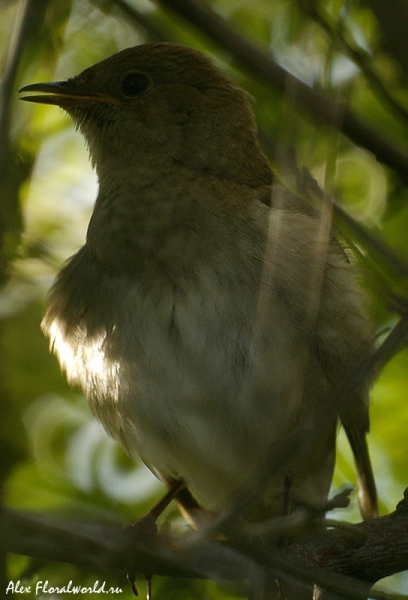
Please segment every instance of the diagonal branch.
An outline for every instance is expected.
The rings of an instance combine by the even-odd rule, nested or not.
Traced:
[[[377,18],[378,24],[383,36],[384,47],[396,58],[405,76],[408,80],[408,40],[407,36],[408,20],[408,5],[406,0],[394,0],[391,2],[388,0],[366,0],[366,4],[370,6]]]
[[[223,48],[232,53],[243,67],[278,89],[283,93],[289,88],[293,94],[293,103],[297,108],[306,112],[313,120],[337,127],[356,144],[364,147],[374,154],[380,162],[399,172],[404,179],[408,179],[408,155],[406,151],[398,147],[391,141],[377,132],[360,119],[346,106],[330,100],[322,94],[317,92],[289,73],[275,62],[265,53],[238,33],[209,8],[192,0],[158,0],[159,4],[175,12],[198,28]],[[339,113],[343,115],[340,124],[338,117]]]

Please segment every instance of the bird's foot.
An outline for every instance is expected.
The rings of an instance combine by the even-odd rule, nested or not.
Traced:
[[[156,540],[158,530],[155,516],[151,511],[139,520],[126,526],[125,529],[137,542],[147,545],[152,546]],[[138,597],[138,590],[135,582],[136,580],[136,575],[133,571],[127,573],[127,578],[131,586],[134,595]],[[151,583],[152,577],[145,574],[145,576],[147,583],[147,591],[146,600],[150,600],[151,596]]]
[[[126,526],[125,528],[134,539],[141,544],[145,544],[151,547],[156,541],[158,529],[156,523],[157,519],[174,498],[185,488],[184,480],[180,479],[173,483],[164,497],[143,517],[137,521]],[[138,597],[138,592],[135,581],[136,577],[134,572],[127,573],[127,578],[132,588],[134,595]],[[151,585],[152,575],[145,575],[147,586],[147,600],[150,600],[151,594]]]
[[[132,591],[135,596],[139,596],[138,591],[136,584],[136,577],[134,573],[127,573],[127,578],[131,586]],[[153,577],[145,575],[146,585],[147,585],[146,600],[151,600],[152,578]]]

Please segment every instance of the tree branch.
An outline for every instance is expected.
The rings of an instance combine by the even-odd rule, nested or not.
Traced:
[[[60,522],[4,508],[0,516],[0,543],[7,551],[30,556],[37,559],[67,562],[84,566],[100,572],[108,569],[123,572],[132,571],[136,564],[138,572],[176,577],[201,577],[219,580],[252,580],[266,576],[296,578],[308,582],[317,581],[321,587],[337,593],[343,592],[347,598],[365,598],[370,585],[382,578],[408,568],[408,492],[393,514],[362,523],[317,532],[306,537],[296,538],[284,547],[263,543],[261,538],[251,542],[246,539],[221,542],[206,539],[204,535],[195,533],[179,538],[171,538],[160,534],[152,541],[147,542],[142,536],[134,536],[129,529]],[[384,598],[384,594],[369,592],[372,598]],[[356,578],[359,582],[351,582],[343,576]]]
[[[383,36],[384,46],[396,59],[399,64],[406,79],[408,79],[408,40],[406,35],[408,24],[408,6],[405,0],[394,0],[390,3],[389,0],[366,0],[366,4],[370,6],[377,18],[378,24]]]
[[[408,492],[406,489],[403,500],[398,504],[396,511],[388,515],[360,523],[344,529],[334,529],[319,535],[293,542],[288,549],[289,554],[316,566],[323,567],[344,575],[354,577],[372,584],[385,577],[407,569],[408,565]]]
[[[224,21],[210,9],[192,0],[157,0],[160,4],[175,12],[197,27],[223,48],[234,55],[243,67],[284,93],[289,89],[291,93],[291,99],[296,108],[304,111],[315,120],[329,125],[338,127],[344,134],[357,144],[367,149],[375,155],[379,161],[397,171],[404,179],[408,180],[408,154],[388,139],[381,135],[361,120],[345,105],[338,102],[334,102],[312,89],[282,68],[260,49],[240,35]]]

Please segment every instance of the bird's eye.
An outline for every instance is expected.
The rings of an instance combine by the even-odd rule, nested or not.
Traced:
[[[127,74],[124,78],[122,82],[122,91],[123,95],[130,98],[135,97],[141,94],[147,90],[151,83],[149,77],[142,73],[138,72],[132,72]]]

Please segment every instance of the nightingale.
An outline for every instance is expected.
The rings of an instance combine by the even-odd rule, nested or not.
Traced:
[[[19,91],[34,93],[22,99],[64,108],[85,138],[100,185],[84,246],[64,265],[51,289],[42,327],[70,383],[80,387],[107,432],[122,444],[131,457],[139,457],[169,486],[180,480],[201,508],[217,513],[237,491],[246,491],[263,464],[270,464],[248,517],[257,521],[290,512],[297,503],[319,504],[327,500],[333,475],[337,426],[340,420],[351,443],[358,472],[360,508],[365,519],[377,514],[376,492],[366,441],[369,426],[367,386],[361,385],[345,398],[336,392],[372,348],[372,335],[361,305],[362,297],[351,260],[330,230],[326,236],[319,213],[304,208],[304,201],[280,184],[274,185],[272,171],[258,144],[255,120],[249,95],[227,77],[203,54],[181,45],[154,42],[126,49],[64,81],[29,85]],[[273,448],[285,449],[285,442],[296,429],[303,433],[285,459],[275,462]]]

